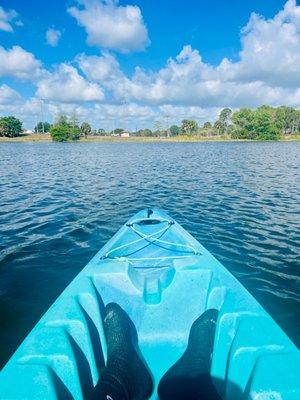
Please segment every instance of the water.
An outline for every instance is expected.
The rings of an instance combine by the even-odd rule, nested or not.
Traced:
[[[133,213],[145,207],[155,205],[166,210],[220,260],[248,289],[299,346],[300,311],[299,270],[300,221],[299,158],[300,143],[82,143],[66,144],[44,143],[0,143],[0,365],[4,364],[26,335],[54,300],[97,251]]]

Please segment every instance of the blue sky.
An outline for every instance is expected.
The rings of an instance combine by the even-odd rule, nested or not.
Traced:
[[[148,126],[152,127],[155,121],[168,119],[177,124],[183,118],[196,118],[200,124],[207,120],[214,120],[222,107],[256,107],[264,103],[275,105],[288,104],[298,107],[300,103],[299,83],[300,69],[300,7],[295,0],[261,0],[243,1],[239,0],[183,1],[134,0],[130,1],[98,0],[65,1],[55,0],[46,3],[40,1],[0,0],[0,115],[17,113],[27,127],[32,127],[39,118],[41,99],[44,99],[47,119],[52,120],[60,113],[76,114],[80,120],[90,120],[96,128],[103,127],[109,129],[121,124],[128,128]]]

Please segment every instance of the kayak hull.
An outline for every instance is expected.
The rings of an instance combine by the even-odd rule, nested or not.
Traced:
[[[274,321],[238,281],[197,241],[177,223],[160,209],[142,210],[131,218],[97,254],[70,284],[33,329],[0,373],[0,399],[84,399],[98,381],[107,356],[102,314],[105,305],[111,302],[117,303],[124,309],[136,327],[141,353],[153,375],[155,387],[168,369],[181,357],[187,345],[189,332],[193,323],[206,309],[215,308],[219,310],[211,369],[211,375],[222,398],[229,400],[249,399],[300,400],[300,352]],[[152,399],[158,398],[154,390]]]

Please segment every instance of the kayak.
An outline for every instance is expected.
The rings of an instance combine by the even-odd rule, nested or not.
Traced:
[[[300,353],[297,348],[271,317],[245,288],[204,247],[165,212],[155,208],[140,211],[127,222],[92,259],[57,299],[25,339],[0,373],[0,399],[84,399],[101,378],[101,372],[107,360],[107,339],[105,335],[103,321],[103,308],[110,303],[116,303],[129,316],[137,331],[139,349],[152,375],[154,387],[151,399],[157,399],[157,386],[162,377],[183,354],[188,345],[189,333],[193,324],[205,310],[218,310],[210,371],[211,378],[221,398],[228,400],[300,400]]]

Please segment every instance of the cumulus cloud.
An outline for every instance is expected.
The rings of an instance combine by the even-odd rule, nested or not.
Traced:
[[[281,11],[272,19],[267,20],[261,16],[253,13],[248,23],[242,30],[242,49],[239,62],[233,63],[225,58],[219,67],[220,72],[225,79],[243,82],[247,82],[257,80],[264,82],[269,85],[284,87],[295,87],[300,85],[300,6],[297,6],[296,0],[289,0]]]
[[[24,80],[29,79],[34,80],[42,74],[41,62],[35,58],[35,57],[32,53],[28,52],[19,46],[14,46],[10,49],[6,49],[0,46],[0,76],[13,77]]]
[[[77,69],[70,65],[64,63],[59,65],[57,69],[53,73],[49,73],[42,79],[37,82],[37,96],[44,99],[65,102],[103,101],[104,97],[104,93],[98,84],[90,82],[85,79],[79,74]]]
[[[13,32],[13,28],[12,23],[13,25],[13,20],[18,16],[17,12],[15,10],[11,10],[5,11],[3,7],[0,6],[0,30],[7,32]],[[18,25],[20,21],[17,21],[17,25]]]
[[[120,6],[117,0],[81,0],[79,2],[81,7],[71,7],[67,11],[77,20],[78,24],[84,27],[88,36],[87,40],[88,44],[97,46],[101,48],[113,49],[125,53],[143,50],[149,42],[148,33],[139,7],[130,5]]]
[[[265,103],[273,105],[288,104],[296,106],[300,106],[300,9],[295,0],[289,0],[281,11],[271,19],[266,19],[256,14],[252,14],[248,24],[243,28],[241,37],[242,45],[239,60],[234,62],[225,58],[218,66],[212,66],[204,62],[199,51],[188,45],[175,57],[168,60],[165,67],[155,72],[150,72],[138,67],[130,78],[122,72],[116,59],[111,55],[107,54],[97,57],[81,56],[78,62],[81,69],[89,78],[103,84],[118,100],[127,99],[154,105],[169,103],[176,105],[208,107],[240,107],[244,106],[255,107]]]
[[[6,84],[2,84],[0,87],[0,104],[10,104],[19,100],[20,98],[20,97],[19,93],[7,85]]]
[[[61,32],[58,30],[51,28],[49,28],[46,32],[46,40],[49,45],[53,47],[57,46],[58,42],[59,41],[61,36]]]
[[[99,82],[116,81],[116,80],[124,77],[123,73],[121,72],[119,64],[115,57],[107,52],[103,52],[101,56],[88,56],[84,54],[79,55],[76,60],[80,68],[87,77],[88,79]]]
[[[106,54],[99,56],[86,56],[82,55],[77,59],[79,67],[90,80],[98,82],[107,90],[111,92],[116,101],[136,101],[151,105],[171,104],[176,105],[208,107],[221,107],[227,105],[237,107],[249,105],[249,98],[252,106],[258,105],[262,102],[273,103],[280,99],[284,93],[288,95],[287,90],[283,88],[269,87],[262,81],[245,82],[233,81],[221,76],[217,68],[209,66],[203,62],[198,51],[193,49],[189,46],[185,46],[178,56],[174,59],[169,59],[165,67],[155,73],[146,71],[137,67],[132,77],[126,76],[122,71],[117,61],[112,55]]]

